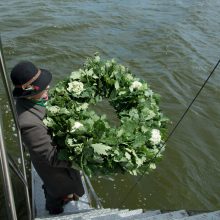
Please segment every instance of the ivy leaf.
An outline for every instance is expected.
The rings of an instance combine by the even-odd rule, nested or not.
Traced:
[[[118,90],[120,88],[119,83],[117,80],[115,83],[115,89]]]
[[[125,152],[125,156],[129,161],[131,159],[131,155],[127,152]]]
[[[90,145],[93,147],[95,153],[97,153],[103,155],[108,155],[107,151],[111,149],[113,149],[109,146],[105,145],[101,143],[97,143],[99,144],[94,144]]]

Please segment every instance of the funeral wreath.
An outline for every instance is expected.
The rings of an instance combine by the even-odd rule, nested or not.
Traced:
[[[156,168],[156,162],[159,161],[162,155],[158,152],[160,148],[164,148],[164,141],[167,131],[167,125],[169,121],[163,114],[159,107],[159,95],[155,93],[151,90],[146,82],[135,77],[128,68],[116,63],[114,59],[105,61],[102,61],[98,55],[86,59],[82,69],[72,72],[68,78],[58,83],[50,92],[50,99],[47,104],[47,114],[44,121],[59,149],[59,158],[71,162],[73,168],[83,170],[88,176],[109,175],[117,173],[129,173],[133,175],[141,174]],[[111,126],[105,115],[99,115],[89,107],[101,101],[106,98],[110,104],[114,109],[120,122],[119,126]],[[153,162],[152,159],[157,155]]]

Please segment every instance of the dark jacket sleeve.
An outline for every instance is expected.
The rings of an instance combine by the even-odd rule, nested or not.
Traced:
[[[71,166],[69,162],[68,161],[60,160],[58,158],[57,146],[54,146],[52,143],[51,137],[48,133],[46,127],[39,123],[31,124],[33,123],[28,123],[21,129],[22,139],[24,143],[29,149],[29,151],[32,157],[40,162],[40,161],[48,163],[50,166],[55,167],[71,168]]]

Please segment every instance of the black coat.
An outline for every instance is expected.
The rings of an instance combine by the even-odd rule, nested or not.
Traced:
[[[21,131],[22,140],[24,144],[29,150],[31,160],[37,172],[41,178],[47,190],[48,194],[55,198],[59,198],[75,192],[78,196],[82,196],[84,193],[84,189],[81,180],[80,173],[70,167],[70,164],[66,161],[58,160],[57,155],[57,146],[52,143],[51,137],[48,133],[47,128],[43,123],[43,119],[45,115],[45,107],[38,105],[27,99],[17,99],[16,103],[16,107],[18,115],[18,120]]]

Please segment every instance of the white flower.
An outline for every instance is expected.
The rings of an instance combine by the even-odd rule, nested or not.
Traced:
[[[138,81],[134,81],[129,88],[132,93],[134,89],[139,89],[142,85],[142,83]]]
[[[73,139],[69,138],[68,138],[66,142],[69,147],[70,145],[70,147],[74,146]]]
[[[126,74],[125,78],[127,78],[125,79],[130,81],[134,79],[132,75],[130,74]]]
[[[152,169],[156,169],[156,164],[154,163],[150,163],[150,164],[149,168]]]
[[[99,56],[95,56],[94,62],[95,61],[97,63],[101,62],[100,61],[100,57]]]
[[[43,118],[43,123],[48,127],[53,127],[55,123],[54,122],[52,118],[48,117],[44,119]]]
[[[110,68],[112,64],[110,61],[107,61],[105,65],[106,65],[107,68]]]
[[[151,132],[151,136],[150,140],[153,145],[156,145],[160,143],[161,139],[160,131],[157,129],[153,129]]]
[[[68,82],[68,86],[67,90],[70,92],[72,92],[76,94],[76,95],[80,95],[84,89],[84,86],[82,82],[74,81],[69,83]]]
[[[122,64],[120,67],[122,72],[125,72],[126,70],[126,69]]]
[[[60,108],[61,107],[55,106],[50,106],[52,107],[48,107],[47,110],[53,114],[55,114],[59,112]]]
[[[89,69],[91,70],[85,70],[85,75],[90,76],[94,75],[94,73],[93,69]]]
[[[87,103],[83,103],[81,106],[82,111],[83,110],[86,110],[88,108],[89,104]]]
[[[144,119],[149,120],[155,117],[157,115],[153,112],[155,111],[149,110],[148,113],[147,117]]]
[[[112,59],[111,62],[113,64],[117,63],[116,62],[115,59]]]
[[[101,69],[102,72],[105,71],[105,66],[102,66]]]
[[[147,97],[151,97],[153,95],[153,91],[149,89],[145,91],[145,96]]]
[[[89,104],[87,103],[83,103],[83,104],[77,107],[76,108],[77,111],[86,110],[89,106]]]
[[[71,73],[70,78],[71,79],[73,80],[80,79],[81,75],[81,71],[79,70],[80,71],[75,71]]]
[[[82,127],[84,127],[82,126],[84,125],[79,122],[75,122],[73,126],[72,127],[70,132],[73,133],[74,132],[78,129]]]
[[[118,73],[119,72],[115,70],[111,73],[114,75],[117,75]]]

